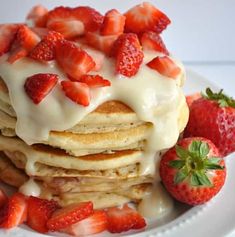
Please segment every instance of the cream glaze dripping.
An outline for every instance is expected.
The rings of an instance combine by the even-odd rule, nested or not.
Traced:
[[[158,55],[154,52],[145,52],[145,56],[144,61],[136,75],[130,78],[125,77],[114,73],[114,62],[112,58],[107,59],[98,74],[111,81],[112,86],[91,90],[91,106],[85,107],[76,104],[66,97],[58,84],[48,96],[37,106],[29,99],[24,90],[24,85],[26,78],[37,73],[54,73],[59,75],[61,81],[67,78],[54,62],[47,64],[42,64],[30,59],[23,59],[18,61],[12,65],[6,62],[7,55],[0,57],[0,75],[6,83],[9,90],[10,99],[17,116],[16,133],[21,138],[28,144],[39,143],[48,139],[49,131],[62,131],[71,128],[81,121],[85,116],[105,101],[112,100],[119,100],[131,107],[136,113],[140,120],[152,122],[154,126],[153,131],[148,140],[148,145],[141,163],[141,174],[154,174],[160,159],[157,152],[175,145],[179,135],[178,120],[179,112],[179,105],[184,99],[182,91],[179,85],[185,79],[185,75],[183,67],[180,63],[173,59],[182,69],[180,74],[176,81],[165,77],[146,66],[146,63]],[[34,164],[37,160],[27,160],[26,173],[33,173]],[[170,205],[165,205],[160,197],[160,203],[154,211],[156,216],[162,210],[159,205],[167,206],[171,209]],[[144,200],[142,204],[144,214],[153,215],[153,213],[147,214],[147,209],[152,207],[147,207]],[[25,192],[29,192],[27,186],[31,188],[31,181],[28,186],[27,182],[23,187]],[[146,200],[150,199],[157,203],[156,198],[151,195]],[[159,177],[155,177],[157,183],[160,179]],[[158,189],[159,193],[162,190]]]

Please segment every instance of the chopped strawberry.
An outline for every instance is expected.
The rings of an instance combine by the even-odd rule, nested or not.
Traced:
[[[91,88],[103,87],[110,86],[111,84],[109,80],[105,79],[101,76],[97,75],[83,75],[79,80],[79,82],[85,83],[86,84]]]
[[[169,55],[169,53],[162,39],[159,34],[158,34],[154,32],[148,31],[143,34],[140,41],[141,41],[142,46],[144,50],[154,50],[158,52],[162,53],[166,55]]]
[[[34,33],[30,28],[24,25],[21,25],[17,33],[17,39],[21,46],[28,51],[30,51],[38,44],[40,40],[39,36]]]
[[[176,78],[179,74],[181,71],[180,67],[178,67],[168,56],[165,56],[161,57],[155,57],[154,59],[147,63],[147,67],[148,65],[151,69],[155,70],[164,76],[168,77],[172,79],[176,79]]]
[[[53,22],[51,23],[49,28],[52,30],[56,31],[60,33],[67,39],[69,39],[83,34],[84,32],[84,25],[81,21],[75,20],[67,20],[65,21],[59,21]]]
[[[189,95],[186,96],[186,101],[189,108],[191,107],[192,103],[202,97],[201,93],[200,92],[196,92],[196,93]]]
[[[15,38],[16,38],[16,34],[19,26],[15,24],[1,24],[0,27],[0,56],[1,56],[9,51]]]
[[[24,88],[27,94],[33,101],[36,104],[40,103],[50,92],[55,86],[57,84],[58,80],[58,75],[54,74],[46,74],[40,73],[32,76],[28,77],[24,85]]]
[[[141,64],[143,60],[144,55],[141,49],[141,46],[138,39],[137,35],[132,33],[128,33],[126,34],[122,34],[117,40],[114,44],[113,48],[115,52],[114,51],[114,55],[116,58],[116,71],[121,74],[128,77],[134,76],[138,71]]]
[[[26,57],[31,50],[38,44],[40,40],[39,36],[35,33],[28,27],[24,25],[21,25],[18,30],[17,33],[16,38],[13,44],[12,49],[9,56],[8,61],[9,63],[13,63],[21,58]]]
[[[86,47],[82,46],[82,49],[85,51],[91,56],[95,63],[95,67],[91,70],[94,71],[99,71],[102,67],[104,62],[105,56],[103,53],[99,51],[89,47]]]
[[[76,103],[84,106],[88,106],[90,102],[90,91],[88,85],[84,83],[71,81],[62,81],[61,84],[63,90],[66,96]]]
[[[47,20],[47,16],[48,10],[43,6],[41,5],[37,5],[33,7],[28,14],[26,18],[26,19],[31,21],[32,22],[34,26],[41,27],[45,27],[46,25]]]
[[[49,29],[45,28],[37,27],[31,27],[30,29],[35,33],[42,39],[49,33]]]
[[[25,49],[19,46],[20,47],[13,47],[15,48],[11,50],[13,51],[11,51],[7,60],[10,64],[12,64],[16,61],[27,56],[28,55],[28,51]]]
[[[77,19],[83,22],[86,31],[97,31],[101,26],[103,22],[104,18],[99,12],[94,9],[90,7],[84,6],[80,6],[73,9],[73,16]]]
[[[17,226],[21,224],[26,221],[27,217],[27,202],[26,198],[23,194],[19,193],[15,193],[12,197],[10,197],[8,201],[4,207],[0,210],[0,226],[3,228],[9,229]]]
[[[47,223],[47,227],[52,231],[56,231],[67,228],[68,227],[88,217],[93,214],[93,206],[92,202],[83,202],[79,203],[71,204],[54,212],[52,216],[48,221]]]
[[[111,35],[103,36],[96,32],[87,32],[86,34],[86,38],[87,44],[99,50],[100,50],[106,54],[109,55],[113,46],[114,42],[117,40],[118,36],[119,35]]]
[[[81,77],[82,75],[86,74],[90,71],[95,67],[95,63],[93,59],[83,50],[75,45],[74,43],[67,41],[63,40],[65,41],[59,41],[56,45],[56,60],[60,67],[71,77],[77,79]]]
[[[73,16],[73,9],[68,7],[58,7],[53,10],[49,12],[47,27],[51,30],[56,31],[62,34],[65,38],[69,38],[77,36],[84,34],[84,24]]]
[[[36,60],[43,61],[50,61],[54,59],[55,59],[55,47],[58,41],[64,39],[63,35],[55,31],[49,31],[49,32],[43,39],[31,52],[29,56],[34,59]]]
[[[48,232],[47,223],[47,222],[52,215],[52,213],[58,209],[59,207],[58,203],[56,201],[52,200],[48,201],[50,200],[41,199],[36,197],[30,196],[28,200],[28,213],[27,224],[33,229],[41,233],[44,233]]]
[[[146,223],[143,217],[135,210],[131,208],[126,204],[121,208],[116,207],[108,208],[107,212],[108,226],[108,231],[112,233],[119,233],[130,230],[131,229],[140,229],[145,227]]]
[[[0,189],[0,209],[7,203],[8,199],[8,198],[3,190]]]
[[[109,11],[105,14],[104,21],[100,31],[101,35],[119,35],[123,33],[124,32],[125,20],[125,16],[118,12],[116,9],[113,9]]]
[[[88,7],[81,7],[83,6],[75,8],[63,7],[58,7],[53,10],[49,12],[48,17],[47,26],[48,28],[59,32],[66,35],[64,36],[67,38],[74,37],[85,33],[85,29],[87,31],[94,31],[100,28],[101,25],[103,21],[103,16],[98,12],[92,8]]]
[[[76,223],[62,231],[71,235],[78,236],[83,236],[95,234],[100,233],[106,230],[107,230],[107,216],[105,211],[100,210],[96,210],[92,215],[87,218]]]
[[[150,3],[148,2],[143,2],[143,3],[136,6],[132,8],[124,14],[126,17],[126,21],[125,28],[127,32],[139,33],[143,33],[147,31],[153,31],[159,34],[171,23],[170,19],[162,12]]]

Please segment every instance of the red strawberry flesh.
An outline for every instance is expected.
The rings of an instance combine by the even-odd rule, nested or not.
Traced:
[[[54,88],[58,81],[58,76],[55,74],[48,74],[38,73],[40,74],[36,74],[27,78],[25,83],[24,88],[27,94],[30,98],[36,104],[40,103],[51,91]]]

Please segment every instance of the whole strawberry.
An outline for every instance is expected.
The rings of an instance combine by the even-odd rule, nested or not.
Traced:
[[[190,112],[189,121],[184,133],[184,137],[190,137],[197,136],[204,137],[211,140],[218,148],[221,154],[221,155],[225,156],[234,151],[235,151],[235,100],[223,94],[222,90],[218,93],[213,93],[208,87],[205,94],[201,99],[197,100],[191,105]]]
[[[160,176],[165,187],[172,196],[179,201],[191,205],[197,205],[202,204],[208,201],[218,193],[224,184],[226,175],[226,170],[224,160],[219,157],[219,152],[215,145],[208,139],[196,137],[198,138],[186,138],[181,140],[177,145],[166,152],[163,156],[160,163]]]

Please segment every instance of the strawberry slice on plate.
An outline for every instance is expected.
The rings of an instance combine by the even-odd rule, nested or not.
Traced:
[[[78,236],[83,236],[95,234],[100,233],[106,230],[107,230],[107,216],[105,211],[101,210],[96,210],[92,215],[74,224],[63,230],[63,232],[67,233],[71,235]]]
[[[1,24],[0,27],[0,56],[1,56],[6,53],[10,50],[13,42],[16,37],[16,34],[18,30],[19,26],[20,25],[14,24]]]
[[[109,208],[107,210],[108,230],[109,232],[114,233],[119,233],[130,230],[131,229],[141,229],[145,227],[146,225],[145,219],[134,209],[129,207],[126,203],[122,208],[115,207]]]
[[[12,194],[14,195],[10,197],[8,201],[3,207],[0,211],[0,227],[8,229],[15,227],[21,224],[26,221],[27,217],[27,199],[23,194],[19,193]]]
[[[52,90],[56,85],[58,81],[58,75],[54,74],[47,74],[49,73],[44,74],[42,73],[38,73],[40,74],[36,74],[27,78],[24,85],[24,88],[26,92],[29,97],[35,104],[39,104]]]
[[[61,84],[63,90],[66,96],[76,103],[81,105],[84,106],[88,106],[90,103],[90,91],[88,85],[84,83],[75,81],[62,81]]]
[[[58,32],[54,31],[49,31],[48,33],[32,51],[31,51],[29,56],[34,59],[40,61],[50,61],[54,59],[55,59],[55,47],[57,42],[64,39],[63,35]]]
[[[208,139],[197,137],[182,139],[176,146],[168,150],[162,157],[160,164],[160,174],[162,182],[169,193],[176,199],[181,202],[191,205],[199,205],[208,201],[218,193],[224,184],[226,175],[226,170],[224,161],[221,157],[217,147]]]
[[[47,223],[47,227],[52,231],[56,231],[67,228],[68,227],[88,217],[93,214],[93,206],[92,202],[83,202],[79,203],[71,204],[54,212],[51,217],[48,221]]]
[[[100,31],[101,35],[119,35],[123,33],[124,32],[125,20],[125,16],[120,13],[115,9],[112,9],[105,14],[104,21],[101,27]]]
[[[41,233],[45,233],[48,232],[47,223],[47,222],[52,215],[52,213],[58,209],[59,207],[58,203],[56,201],[52,200],[48,200],[30,196],[28,200],[28,212],[27,225],[31,227],[33,229]]]
[[[147,31],[153,31],[159,34],[166,28],[171,21],[170,20],[166,15],[149,2],[143,2],[143,3],[133,7],[124,14],[126,17],[126,21],[125,28],[126,32],[141,33],[143,33]]]
[[[47,17],[48,9],[41,5],[37,5],[33,7],[28,14],[26,18],[26,19],[31,21],[32,22],[34,26],[39,27],[46,27]]]
[[[113,53],[116,58],[116,72],[128,77],[134,76],[138,71],[141,64],[143,60],[144,55],[139,42],[137,35],[132,33],[127,33],[121,35],[114,44],[113,49]]]
[[[143,33],[143,34],[140,40],[143,48],[145,50],[154,50],[158,52],[162,53],[166,55],[169,55],[169,53],[162,39],[159,34],[156,33],[151,31],[150,31]]]
[[[115,41],[117,40],[118,36],[119,35],[107,35],[103,36],[96,32],[87,32],[86,35],[85,34],[87,44],[103,52],[107,55],[109,55],[113,46]]]
[[[89,55],[83,50],[74,44],[74,43],[67,41],[63,40],[65,41],[59,41],[56,45],[55,49],[56,55],[56,60],[59,66],[71,77],[75,79],[79,79],[82,75],[86,74],[90,71],[95,67],[95,63],[91,56]]]
[[[164,76],[168,77],[172,79],[176,79],[178,75],[179,75],[181,71],[180,67],[178,67],[168,56],[164,56],[162,57],[155,57],[154,59],[147,63],[147,66],[154,70],[155,70]]]
[[[111,84],[109,80],[103,78],[102,76],[98,75],[84,75],[79,79],[79,83],[80,82],[87,84],[90,88],[94,88],[110,86]]]

